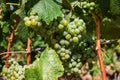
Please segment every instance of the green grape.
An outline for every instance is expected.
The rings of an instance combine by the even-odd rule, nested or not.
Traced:
[[[60,58],[63,60],[66,60],[66,58],[64,57]]]
[[[77,26],[80,26],[84,23],[80,21],[76,21],[78,22],[75,22],[76,27]]]
[[[34,16],[34,18],[37,22],[39,18],[38,17],[38,16]]]
[[[78,73],[79,69],[75,67],[73,70],[75,73]]]
[[[86,5],[86,8],[90,8],[90,4],[88,2]]]
[[[58,29],[63,29],[65,27],[61,24],[59,24],[58,27]]]
[[[0,15],[0,20],[4,18],[2,17],[4,16]]]
[[[66,44],[65,43],[65,40],[61,40],[60,43],[62,45]]]
[[[43,23],[39,22],[37,24],[38,27],[42,26],[42,24]]]
[[[70,43],[69,42],[65,40],[64,43],[67,47]]]
[[[68,40],[70,40],[71,36],[72,35],[68,34],[64,37]]]
[[[73,60],[75,59],[71,59],[71,62],[75,61]]]
[[[90,6],[94,6],[93,7],[96,5],[94,4],[96,3],[92,2],[91,1]]]
[[[29,21],[30,20],[29,17],[25,17],[24,20],[25,21]]]
[[[78,73],[81,74],[81,70],[78,70]]]
[[[72,64],[73,67],[76,66],[77,62],[75,61],[73,61]]]
[[[38,23],[39,22],[34,19],[32,19],[31,22],[32,26],[36,26]]]
[[[72,68],[72,64],[70,62],[69,64],[69,68]]]
[[[80,39],[82,36],[79,34],[77,37]]]
[[[60,22],[63,26],[67,26],[68,25],[68,21],[64,19]]]
[[[65,36],[69,33],[66,31],[64,31],[63,34]]]
[[[31,27],[31,21],[27,20],[29,21],[25,21],[25,26],[29,27],[30,25]]]
[[[61,52],[60,55],[61,56],[65,56],[65,53]]]
[[[56,43],[54,46],[55,49],[60,49],[62,47],[60,45]]]
[[[94,7],[90,7],[90,10],[94,10]]]
[[[72,74],[68,72],[67,75],[70,76]]]
[[[70,57],[70,55],[66,54],[65,57],[65,59],[69,59]]]
[[[80,33],[80,30],[79,29],[75,29],[75,33],[78,34]]]
[[[79,68],[81,67],[82,63],[80,62],[78,63],[77,63],[76,67]]]
[[[70,50],[65,50],[65,53],[70,54],[71,54]]]
[[[65,52],[65,48],[63,48],[59,49],[63,52]]]
[[[75,30],[73,29],[72,29],[69,31],[71,35],[74,35],[75,34]]]
[[[77,59],[78,62],[80,62],[80,59]]]
[[[32,20],[33,18],[34,20],[34,16],[32,14],[29,18]]]
[[[73,58],[71,59],[77,60],[77,55],[75,55],[71,57]]]
[[[73,37],[73,42],[76,42],[74,43],[78,42],[79,38],[78,40],[78,37]]]

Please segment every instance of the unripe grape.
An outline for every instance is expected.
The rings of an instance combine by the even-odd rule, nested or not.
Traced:
[[[75,59],[71,59],[71,62],[75,61],[73,60]]]
[[[93,7],[96,5],[94,4],[96,3],[92,2],[91,1],[90,6],[94,6]]]
[[[73,58],[72,59],[76,60],[77,58],[77,56],[75,55],[71,57]]]
[[[29,21],[25,21],[25,26],[29,27],[30,25],[31,27],[31,21],[27,20]]]
[[[89,2],[88,4],[87,2],[86,7],[89,8],[90,6]]]
[[[68,21],[64,19],[60,22],[63,26],[67,26],[68,25]]]
[[[60,58],[63,60],[66,60],[65,57]]]
[[[62,57],[65,56],[65,53],[61,52],[63,53],[60,53],[60,57],[61,55]]]
[[[77,62],[75,61],[73,61],[72,64],[73,67],[76,66]]]
[[[71,29],[70,32],[71,35],[74,35],[75,34],[75,30],[73,29]]]
[[[39,21],[37,21],[34,19],[32,19],[31,22],[32,26],[36,26],[38,22]]]
[[[71,52],[69,50],[65,50],[65,53],[69,54]]]
[[[72,74],[68,72],[67,75],[70,76]]]
[[[76,42],[74,43],[78,42],[79,38],[78,40],[78,37],[73,37],[73,42]]]
[[[77,37],[80,39],[82,36],[79,34]]]
[[[60,47],[60,45],[56,43],[54,46],[55,49],[59,49]]]
[[[65,59],[69,59],[70,57],[70,55],[66,54],[65,57]]]
[[[65,52],[65,48],[63,48],[59,49],[63,52]]]
[[[30,17],[25,17],[24,20],[25,21],[31,20],[28,18]]]
[[[34,16],[32,14],[29,18],[32,20],[33,18],[34,20]]]
[[[73,71],[76,73],[78,73],[79,69],[75,67]]]
[[[68,40],[70,40],[71,36],[72,35],[68,34],[64,37]]]
[[[90,10],[94,10],[94,7],[90,7]]]
[[[75,24],[76,26],[80,26],[84,23],[80,21],[76,21]]]
[[[59,24],[58,27],[58,29],[63,29],[65,27],[61,24]]]
[[[78,62],[80,62],[80,59],[77,59]]]
[[[80,61],[76,66],[78,68],[80,68],[82,64]]]
[[[70,43],[66,40],[65,39],[64,43],[67,47]]]
[[[38,16],[34,16],[34,18],[37,22],[39,18],[38,17]]]
[[[69,64],[69,68],[72,68],[72,64],[70,62]]]
[[[37,24],[38,27],[42,26],[42,24],[43,23],[39,22]]]
[[[0,19],[4,18],[2,17],[4,16],[0,15]]]
[[[75,29],[75,33],[78,34],[80,33],[80,30],[79,29]]]
[[[69,33],[66,31],[64,31],[63,34],[65,36]]]

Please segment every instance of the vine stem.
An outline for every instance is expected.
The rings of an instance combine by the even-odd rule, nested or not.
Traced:
[[[0,15],[2,12],[2,8],[0,8]]]
[[[58,80],[65,80],[63,77],[59,77]]]
[[[18,25],[20,21],[20,17],[19,17],[14,25],[14,29],[12,30],[12,34],[11,32],[9,39],[8,37],[8,44],[7,51],[8,53],[2,58],[6,58],[5,66],[8,67],[9,67],[9,63],[8,62],[10,54],[9,54],[12,41],[13,41],[14,34]]]
[[[6,3],[6,5],[13,5],[20,6],[20,4],[14,3]]]
[[[29,65],[31,61],[31,52],[30,54],[31,50],[31,44],[32,42],[31,38],[28,38],[27,43],[27,50],[29,53],[27,55],[27,65]]]
[[[96,49],[99,61],[101,73],[102,75],[102,80],[107,80],[106,73],[103,60],[102,57],[101,47],[100,42],[100,17],[97,15],[93,15],[96,23],[96,37],[97,35],[96,44]]]

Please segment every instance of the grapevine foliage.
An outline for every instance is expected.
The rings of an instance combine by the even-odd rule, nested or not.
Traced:
[[[57,80],[61,77],[68,79],[74,76],[73,80],[83,79],[84,80],[89,77],[89,78],[93,77],[93,80],[97,76],[101,75],[96,52],[97,48],[95,50],[95,42],[96,38],[95,33],[95,25],[96,21],[94,21],[95,15],[100,17],[102,33],[101,34],[102,56],[104,61],[107,74],[110,76],[117,72],[120,74],[120,67],[118,67],[120,58],[120,42],[118,39],[108,40],[106,39],[116,38],[120,37],[119,33],[120,7],[120,0],[106,0],[108,1],[100,0],[95,1],[91,0],[17,0],[19,1],[2,0],[0,3],[0,53],[1,51],[0,58],[0,68],[2,68],[1,74],[5,80]],[[10,50],[11,50],[10,54],[17,56],[14,59],[9,56],[9,66],[7,69],[4,65],[4,61],[1,56],[1,54],[8,54],[5,52]],[[30,53],[31,57],[31,63],[26,69],[25,61],[27,60],[23,59]],[[26,48],[28,44],[27,41],[28,37],[32,42],[30,45],[31,51],[27,51]],[[12,40],[11,37],[12,32],[13,34]],[[19,58],[21,62],[17,61]],[[108,72],[111,70],[112,74]],[[18,52],[22,50],[24,52]]]

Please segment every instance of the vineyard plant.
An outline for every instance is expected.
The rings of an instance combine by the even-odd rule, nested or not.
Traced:
[[[120,0],[0,0],[0,80],[120,80]]]

